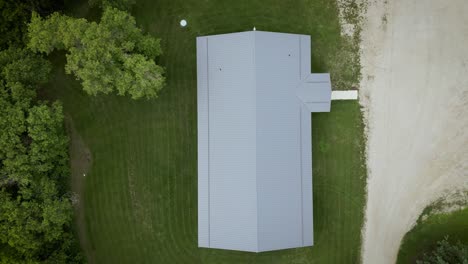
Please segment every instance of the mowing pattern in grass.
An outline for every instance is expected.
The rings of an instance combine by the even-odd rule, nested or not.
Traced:
[[[338,78],[351,83],[358,81],[355,75],[340,75],[340,69],[346,69],[346,59],[339,57],[343,43],[340,33],[335,2],[327,0],[305,1],[237,1],[158,1],[146,0],[137,3],[133,13],[142,27],[162,40],[164,54],[158,62],[166,67],[168,84],[156,100],[138,101],[112,96],[89,97],[84,94],[79,84],[63,72],[63,54],[55,54],[52,58],[56,66],[55,79],[43,96],[61,98],[67,112],[72,116],[76,128],[91,151],[93,164],[85,179],[85,223],[90,245],[85,246],[91,263],[359,263],[360,231],[363,220],[365,177],[362,154],[364,146],[360,109],[357,102],[337,102],[332,104],[332,113],[313,114],[313,139],[315,247],[263,253],[259,254],[197,248],[197,204],[196,79],[195,36],[249,30],[254,26],[261,30],[311,34],[313,42],[313,72],[331,71]],[[183,18],[188,20],[188,26],[182,29],[178,22]]]
[[[451,242],[460,241],[465,244],[468,244],[468,208],[465,209],[446,214],[435,214],[430,216],[424,221],[419,220],[415,227],[405,235],[398,256],[397,263],[402,264],[409,263],[413,263],[425,252],[431,251],[435,247],[437,242],[443,240],[446,235],[448,235]]]

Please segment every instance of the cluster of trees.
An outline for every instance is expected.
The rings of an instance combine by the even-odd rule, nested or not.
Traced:
[[[81,80],[83,88],[88,94],[93,95],[100,93],[107,94],[116,91],[118,95],[130,95],[133,99],[157,97],[158,92],[164,85],[165,79],[163,75],[164,69],[155,63],[154,58],[161,54],[160,40],[145,34],[137,27],[135,19],[126,12],[112,7],[106,7],[99,23],[90,22],[85,19],[75,18],[55,13],[46,19],[42,19],[39,15],[33,14],[28,29],[28,35],[29,39],[28,48],[36,52],[42,52],[47,54],[57,49],[67,51],[67,62],[65,66],[66,72],[74,74],[78,80]]]
[[[463,264],[468,264],[468,246],[461,243],[462,242],[452,243],[450,242],[448,236],[442,240],[438,242],[436,247],[432,252],[426,253],[423,255],[422,259],[415,261],[419,264],[452,264],[456,263]]]
[[[92,6],[98,6],[102,8],[110,7],[114,7],[119,9],[121,10],[125,10],[130,11],[132,7],[136,2],[136,0],[88,0],[89,5]]]
[[[48,61],[23,49],[11,48],[0,52],[0,202],[0,263],[79,263],[83,261],[78,244],[72,231],[72,207],[68,190],[69,169],[68,150],[68,142],[63,123],[64,116],[61,104],[57,101],[51,104],[36,100],[36,88],[48,81],[51,66]]]
[[[1,17],[0,24],[0,110],[0,264],[13,263],[81,263],[85,262],[73,230],[73,211],[69,186],[70,177],[68,142],[64,127],[64,114],[60,102],[41,101],[36,95],[37,88],[47,85],[52,66],[43,56],[55,50],[65,50],[67,55],[66,72],[75,75],[82,83],[84,91],[92,95],[115,92],[120,95],[130,95],[133,99],[144,98],[155,98],[164,84],[163,68],[157,65],[153,59],[161,53],[160,40],[144,34],[136,25],[135,19],[127,13],[116,8],[129,9],[135,0],[95,0],[96,4],[104,8],[101,20],[97,23],[52,12],[62,7],[63,2],[46,0],[0,0]]]
[[[43,16],[47,16],[56,10],[61,10],[63,7],[63,0],[57,0],[53,1],[49,0],[0,0],[0,50],[6,49],[10,46],[22,46],[24,42],[23,35],[24,37],[27,30],[27,23],[30,19],[33,10]],[[119,0],[124,2],[127,0]]]
[[[58,10],[62,10],[64,5],[64,0],[20,0],[0,0],[0,50],[6,49],[11,46],[22,46],[25,41],[24,37],[27,30],[27,24],[30,20],[32,11],[36,12],[43,17],[45,17]],[[114,7],[123,10],[130,10],[135,3],[135,0],[89,0],[90,6],[96,6],[101,8]]]

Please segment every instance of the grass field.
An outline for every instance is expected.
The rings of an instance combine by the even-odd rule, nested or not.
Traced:
[[[161,38],[164,55],[158,60],[167,70],[167,85],[158,99],[149,101],[136,101],[115,96],[86,96],[72,76],[64,75],[64,54],[54,54],[51,58],[56,66],[54,77],[50,85],[43,93],[43,97],[60,99],[76,130],[73,138],[80,138],[84,141],[73,145],[75,151],[90,152],[89,164],[74,166],[74,184],[83,182],[81,197],[81,216],[77,221],[84,238],[83,246],[91,263],[357,263],[360,259],[360,237],[365,199],[365,171],[363,155],[364,143],[361,113],[357,102],[333,102],[331,113],[313,114],[314,215],[315,247],[263,253],[259,254],[197,248],[197,149],[195,36],[249,30],[254,26],[262,30],[308,34],[312,36],[313,72],[331,72],[335,83],[346,89],[356,84],[359,78],[355,50],[350,43],[341,37],[335,2],[328,0],[302,1],[231,1],[168,1],[139,0],[132,12],[143,29]],[[83,15],[87,10],[76,5],[70,12]],[[180,28],[178,23],[181,18],[188,19],[188,28]],[[85,178],[81,176],[90,167]]]
[[[447,235],[449,236],[449,240],[453,242],[460,241],[465,244],[468,244],[468,208],[465,209],[446,214],[435,214],[430,216],[424,221],[418,221],[417,225],[405,235],[398,256],[397,263],[399,264],[412,263],[425,252],[430,251],[435,246],[437,242],[442,240]]]

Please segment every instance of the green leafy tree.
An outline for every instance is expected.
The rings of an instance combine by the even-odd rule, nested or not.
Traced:
[[[27,24],[31,17],[31,12],[34,11],[44,16],[51,14],[54,11],[61,10],[63,6],[63,0],[0,0],[0,50],[8,48],[10,46],[23,46],[23,37],[27,30]]]
[[[40,57],[25,50],[17,49],[10,49],[0,52],[0,109],[0,264],[5,263],[82,263],[83,259],[79,250],[79,246],[71,230],[73,212],[66,186],[66,181],[69,175],[68,158],[68,142],[63,125],[63,112],[61,104],[57,102],[51,104],[35,101],[35,90],[37,86],[46,82],[50,72],[50,63]]]
[[[161,54],[160,40],[144,34],[136,25],[135,19],[127,13],[114,8],[105,8],[100,23],[90,22],[84,19],[74,18],[55,13],[46,19],[42,19],[39,15],[33,14],[28,31],[30,41],[27,47],[36,52],[49,53],[56,49],[68,51],[65,69],[67,73],[73,74],[82,82],[83,88],[88,94],[95,95],[99,93],[107,94],[115,91],[119,95],[130,95],[133,99],[146,98],[155,98],[164,85],[165,81],[163,68],[155,63],[154,58]]]
[[[88,2],[90,6],[98,6],[102,8],[110,7],[114,7],[119,9],[121,10],[125,10],[130,11],[133,6],[136,2],[135,0],[89,0]]]
[[[417,264],[468,264],[468,246],[463,244],[458,241],[457,243],[450,243],[448,236],[442,240],[438,242],[436,247],[433,251],[429,253],[425,253],[421,260],[417,260]]]
[[[20,82],[24,85],[38,85],[45,84],[48,80],[51,69],[50,63],[42,58],[41,56],[33,54],[27,50],[15,48],[11,48],[0,52],[0,63],[2,79],[9,84]]]

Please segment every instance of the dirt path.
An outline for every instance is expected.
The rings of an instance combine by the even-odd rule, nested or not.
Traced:
[[[91,245],[88,240],[85,221],[84,202],[84,192],[85,178],[88,173],[92,163],[91,153],[82,138],[78,133],[75,128],[71,117],[67,116],[66,119],[66,125],[68,134],[70,138],[70,149],[69,149],[71,168],[71,186],[73,194],[73,204],[75,211],[75,219],[81,246],[86,256],[88,263],[95,263],[93,254],[92,253]]]
[[[398,0],[378,1],[370,0],[366,21],[363,28],[362,53],[363,77],[360,94],[361,103],[365,107],[368,139],[367,152],[369,176],[365,227],[363,231],[363,263],[394,263],[396,258],[402,237],[412,226],[425,207],[452,188],[468,188],[468,15],[468,2],[464,0]]]

